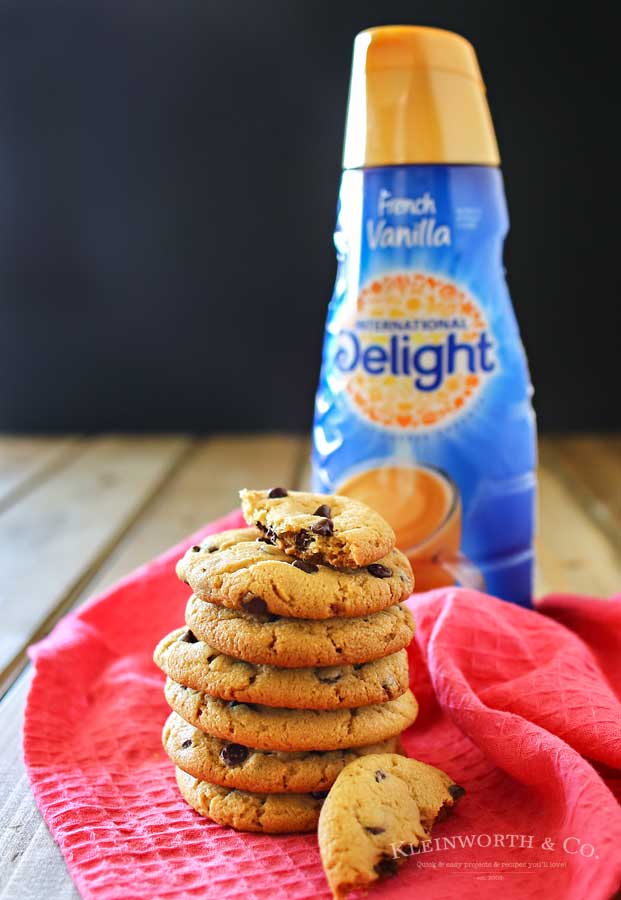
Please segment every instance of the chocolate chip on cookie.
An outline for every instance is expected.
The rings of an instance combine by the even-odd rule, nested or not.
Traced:
[[[316,677],[323,684],[334,684],[338,682],[343,678],[343,671],[337,671],[335,672],[328,669],[318,669]]]
[[[377,578],[388,578],[392,577],[393,572],[389,567],[378,563],[367,566],[367,569],[371,575]]]
[[[317,516],[330,519],[331,517],[331,509],[327,504],[322,504],[314,511],[313,516]]]
[[[292,562],[292,566],[308,574],[313,574],[319,572],[319,566],[311,562],[305,560],[297,559]]]
[[[288,496],[287,490],[281,487],[276,487],[271,489],[268,493],[268,498],[272,499],[283,498]]]
[[[194,635],[192,631],[188,629],[179,636],[178,639],[179,641],[192,644],[197,642],[198,638]]]
[[[380,878],[384,878],[391,877],[397,874],[398,868],[397,860],[390,856],[383,856],[374,866],[374,870]],[[370,831],[370,833],[377,833],[377,832]],[[379,833],[383,833],[383,828]]]
[[[332,536],[334,532],[334,522],[329,518],[323,518],[317,523],[311,526],[311,531],[315,534],[327,537]]]
[[[305,529],[301,529],[295,536],[294,541],[295,550],[300,553],[304,553],[313,541],[313,538],[309,531]],[[276,532],[274,532],[274,543],[277,543],[276,536]]]
[[[241,765],[247,758],[250,751],[246,746],[234,743],[229,743],[224,745],[220,753],[220,757],[227,766],[232,767]]]
[[[268,611],[267,603],[259,597],[254,596],[242,602],[242,607],[245,611],[254,615],[265,615]]]

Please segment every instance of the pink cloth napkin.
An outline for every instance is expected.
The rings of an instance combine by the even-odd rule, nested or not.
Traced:
[[[437,827],[429,847],[405,863],[399,875],[372,889],[373,898],[431,897],[435,900],[502,898],[506,900],[608,900],[621,881],[621,786],[621,601],[561,596],[547,597],[534,613],[466,589],[446,589],[412,597],[409,602],[417,620],[417,636],[410,649],[412,684],[422,708],[418,722],[403,736],[406,752],[444,769],[468,791],[453,817]],[[150,659],[154,645],[163,634],[182,623],[188,588],[174,576],[174,562],[186,547],[208,533],[239,524],[240,516],[234,512],[151,562],[58,624],[51,635],[30,650],[35,669],[25,717],[24,756],[35,799],[60,848],[82,897],[102,900],[189,898],[232,900],[328,900],[315,835],[267,836],[236,833],[199,817],[178,795],[172,766],[161,749],[160,732],[168,711],[162,693],[163,676]]]

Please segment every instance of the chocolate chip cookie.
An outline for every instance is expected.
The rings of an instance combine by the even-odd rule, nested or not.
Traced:
[[[380,574],[385,566],[382,560],[395,545],[395,534],[386,521],[372,509],[359,501],[336,495],[325,495],[274,488],[270,490],[242,490],[240,494],[243,514],[247,522],[260,528],[266,537],[288,554],[315,564],[328,564],[337,568],[357,568],[379,563],[378,577],[390,577]]]
[[[265,794],[234,790],[199,780],[176,767],[176,778],[179,789],[186,802],[202,815],[221,825],[230,826],[238,830],[271,834],[293,832],[307,832],[316,830],[323,797],[300,793]]]
[[[262,793],[304,793],[328,790],[343,767],[364,754],[399,752],[399,738],[395,737],[384,742],[345,750],[288,752],[260,750],[221,740],[205,733],[186,722],[176,713],[172,712],[163,729],[162,742],[168,756],[179,768],[198,779],[226,787]]]
[[[170,633],[157,646],[154,653],[154,661],[163,671],[178,683],[224,700],[295,709],[311,709],[324,710],[365,706],[380,703],[397,698],[408,689],[409,677],[407,654],[405,650],[373,662],[351,666],[340,666],[286,669],[249,663],[221,653],[209,645],[197,639],[191,630],[183,628]]]
[[[321,621],[274,616],[270,614],[253,615],[242,610],[226,609],[193,596],[188,600],[185,616],[188,627],[197,637],[224,653],[256,664],[273,665],[285,668],[320,666],[348,665],[366,662],[393,654],[408,646],[414,633],[414,621],[407,607],[396,605],[371,615],[354,618],[335,618]]]
[[[262,539],[260,530],[251,528],[231,530],[207,537],[202,544],[191,547],[177,564],[177,574],[202,599],[227,608],[238,609],[257,615],[264,614],[321,620],[336,617],[355,617],[374,613],[394,605],[409,596],[413,589],[413,578],[410,563],[398,549],[389,550],[376,564],[346,571],[297,559]]]
[[[428,839],[432,826],[441,819],[465,792],[442,771],[413,759],[391,754],[361,756],[342,770],[332,787],[321,811],[318,830],[319,847],[325,872],[335,900],[343,900],[351,891],[366,890],[374,881],[397,872],[398,865]]]
[[[202,730],[219,738],[259,749],[288,751],[344,749],[387,740],[398,734],[414,722],[418,713],[418,705],[410,689],[398,698],[384,703],[350,709],[320,710],[274,708],[262,705],[223,701],[203,692],[184,687],[168,677],[165,686],[165,697],[172,709],[188,722]]]

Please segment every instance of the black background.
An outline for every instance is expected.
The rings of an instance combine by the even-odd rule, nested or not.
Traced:
[[[13,0],[0,6],[0,428],[6,430],[188,430],[307,429],[310,424],[325,312],[334,273],[333,230],[352,42],[357,30],[379,23],[431,24],[459,31],[476,45],[500,142],[512,226],[506,252],[509,282],[530,361],[540,426],[547,430],[621,426],[617,366],[620,318],[615,186],[618,178],[617,140],[616,34],[605,12],[573,18],[570,6],[496,2],[293,2],[232,2],[139,0],[34,4],[28,0]]]

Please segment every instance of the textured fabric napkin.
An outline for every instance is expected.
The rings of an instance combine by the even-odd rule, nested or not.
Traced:
[[[557,596],[546,598],[533,613],[469,590],[447,589],[413,597],[409,602],[417,620],[417,634],[410,651],[412,684],[421,705],[420,718],[404,737],[406,752],[444,769],[468,791],[453,817],[437,827],[430,845],[405,863],[399,875],[372,890],[373,898],[472,898],[608,900],[621,881],[621,810],[617,798],[621,797],[621,601]],[[162,695],[163,676],[150,660],[154,645],[163,634],[182,623],[188,589],[174,576],[174,562],[186,547],[208,533],[240,523],[239,513],[232,513],[161,556],[59,623],[50,636],[31,649],[35,672],[26,710],[24,744],[26,764],[36,801],[62,851],[82,897],[100,900],[143,898],[221,898],[225,900],[327,900],[328,895],[314,835],[275,837],[237,833],[200,818],[178,795],[172,765],[161,750],[160,731],[168,711]]]

